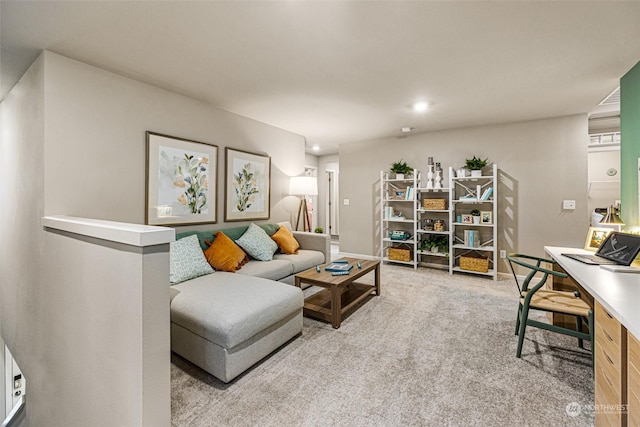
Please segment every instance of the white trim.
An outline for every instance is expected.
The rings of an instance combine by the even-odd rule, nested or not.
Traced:
[[[169,243],[175,240],[175,232],[174,228],[126,223],[58,215],[46,216],[42,218],[42,223],[43,227],[65,231],[77,234],[139,247],[143,247]]]

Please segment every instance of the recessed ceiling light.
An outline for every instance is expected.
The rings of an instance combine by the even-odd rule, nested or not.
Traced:
[[[317,145],[313,145],[312,148],[313,151],[319,151],[320,147]]]
[[[413,104],[413,108],[415,112],[423,112],[427,110],[428,106],[429,105],[425,102],[417,102]]]
[[[413,129],[410,127],[402,127],[401,130],[403,133],[407,133],[411,131]]]

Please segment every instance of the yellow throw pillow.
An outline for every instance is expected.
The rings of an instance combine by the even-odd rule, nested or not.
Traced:
[[[300,247],[299,243],[288,229],[288,228],[284,226],[280,226],[278,229],[271,237],[278,245],[282,252],[286,254],[295,254]]]
[[[220,271],[234,272],[240,269],[242,265],[249,261],[248,257],[243,250],[221,231],[214,234],[215,240],[204,253],[207,260],[214,269]]]

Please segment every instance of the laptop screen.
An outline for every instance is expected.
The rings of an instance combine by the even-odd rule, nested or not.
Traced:
[[[640,236],[623,233],[613,232],[609,234],[609,235],[597,250],[596,254],[607,259],[611,260],[623,265],[630,265],[636,257],[640,251]]]

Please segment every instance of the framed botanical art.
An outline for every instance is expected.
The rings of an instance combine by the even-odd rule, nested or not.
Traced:
[[[596,251],[609,234],[614,230],[610,228],[598,227],[589,227],[589,229],[585,243],[584,249],[592,251]]]
[[[217,163],[218,146],[147,131],[146,136],[146,198],[145,223],[149,225],[179,225],[213,223],[217,222],[216,189]]]
[[[225,150],[226,161],[225,174],[225,213],[224,220],[228,222],[233,221],[239,221],[269,219],[270,215],[270,157],[263,155],[227,148]]]

